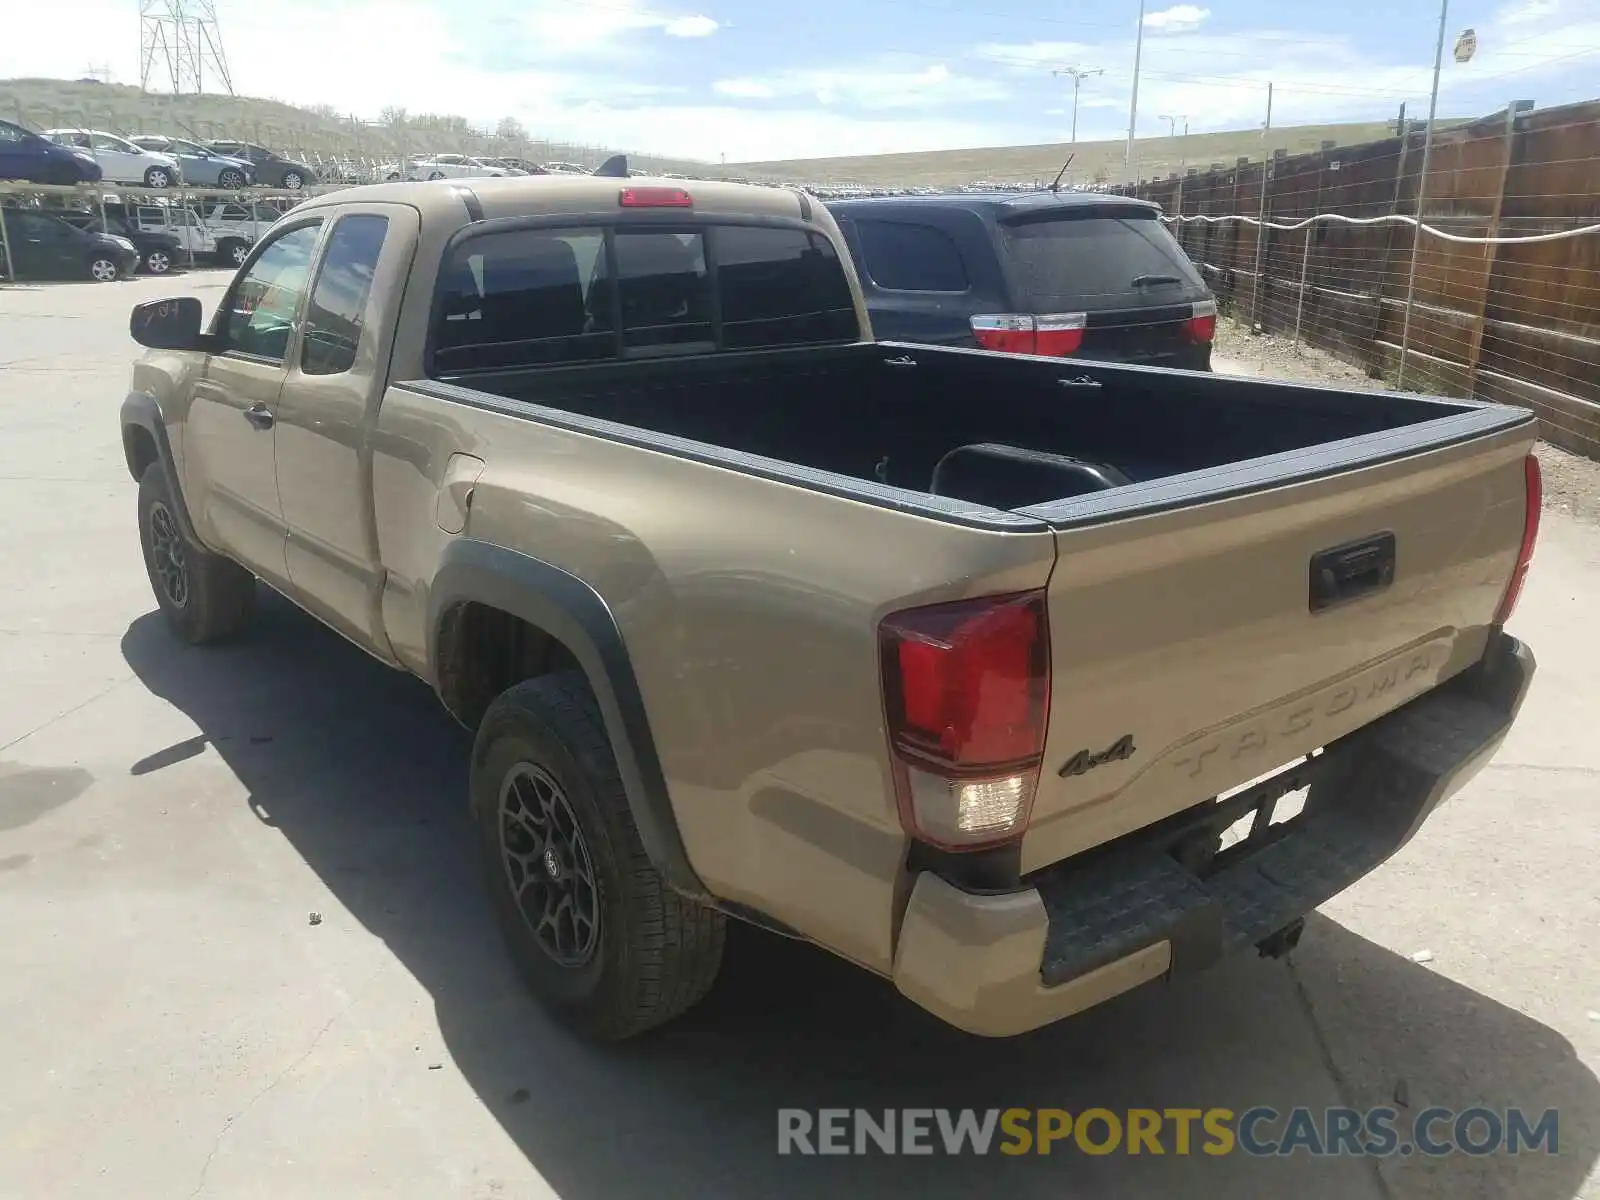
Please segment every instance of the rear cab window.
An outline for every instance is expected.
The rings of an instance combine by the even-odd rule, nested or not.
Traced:
[[[1188,256],[1153,211],[1143,209],[1076,213],[1052,211],[1000,223],[1000,245],[1020,311],[1042,312],[1110,310],[1158,306],[1203,300],[1210,294]]]
[[[438,287],[431,365],[432,374],[694,354],[859,340],[860,330],[847,278],[831,243],[819,233],[804,228],[698,222],[682,226],[640,225],[547,226],[476,233],[458,242],[447,255]]]

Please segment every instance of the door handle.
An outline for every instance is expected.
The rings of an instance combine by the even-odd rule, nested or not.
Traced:
[[[257,403],[244,410],[242,414],[245,420],[255,428],[259,430],[266,430],[272,428],[275,422],[273,414],[263,404]]]

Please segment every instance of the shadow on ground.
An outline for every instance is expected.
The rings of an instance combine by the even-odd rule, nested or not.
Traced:
[[[1397,1077],[1406,1077],[1412,1114],[1425,1105],[1559,1108],[1561,1155],[1392,1160],[1381,1167],[1390,1194],[1565,1200],[1576,1193],[1600,1151],[1600,1084],[1556,1032],[1321,918],[1314,918],[1292,966],[1252,959],[1230,962],[1183,986],[1151,988],[1025,1038],[995,1043],[959,1035],[903,1001],[887,984],[808,946],[736,928],[721,982],[703,1005],[674,1026],[618,1048],[580,1043],[542,1015],[514,979],[481,892],[465,808],[466,737],[421,683],[385,669],[275,596],[265,596],[260,624],[243,644],[199,651],[179,646],[153,613],[133,623],[121,647],[143,684],[190,716],[203,737],[149,750],[131,770],[148,774],[213,746],[245,785],[258,820],[286,838],[345,904],[432,994],[441,1031],[459,1069],[536,1169],[567,1200],[633,1196],[950,1195],[1015,1195],[1345,1197],[1384,1194],[1373,1161],[1085,1155],[1058,1147],[1050,1158],[794,1158],[775,1154],[778,1107],[1232,1107],[1391,1103]]]

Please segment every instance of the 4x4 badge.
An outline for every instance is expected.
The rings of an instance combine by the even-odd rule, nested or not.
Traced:
[[[1085,774],[1094,768],[1110,762],[1130,759],[1136,751],[1132,735],[1125,734],[1109,747],[1097,753],[1092,753],[1086,749],[1080,750],[1061,767],[1058,773],[1061,777],[1066,778]]]

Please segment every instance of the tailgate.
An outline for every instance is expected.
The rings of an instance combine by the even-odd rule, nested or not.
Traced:
[[[1526,503],[1524,459],[1533,447],[1533,424],[1524,424],[1391,461],[1238,496],[1079,528],[1057,528],[1058,559],[1047,591],[1053,676],[1044,763],[1022,857],[1023,872],[1036,870],[1234,788],[1368,723],[1478,660],[1519,554]]]

